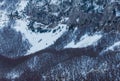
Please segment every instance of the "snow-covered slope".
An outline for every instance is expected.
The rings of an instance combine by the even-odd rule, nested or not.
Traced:
[[[71,42],[66,46],[63,48],[81,48],[86,47],[91,45],[95,45],[97,42],[102,36],[103,35],[97,34],[93,34],[95,35],[90,36],[87,34],[85,34],[85,35],[81,37],[79,42],[75,43],[74,40]]]
[[[117,42],[116,42],[111,46],[110,46],[105,50],[110,50],[114,51],[115,48],[120,47],[120,41]]]
[[[109,46],[99,54],[102,55],[106,53],[104,52],[114,51],[118,51],[119,53],[120,49],[120,42],[118,41],[119,42],[115,42],[113,45]]]
[[[27,21],[22,20],[18,20],[18,22],[17,20],[14,28],[18,31],[22,33],[24,38],[28,40],[32,46],[31,47],[27,54],[30,54],[46,48],[47,47],[53,44],[54,44],[55,41],[60,37],[61,37],[61,35],[65,33],[67,30],[67,26],[63,24],[60,24],[49,32],[41,33],[37,33],[36,31],[36,33],[29,30],[27,26]],[[52,31],[57,30],[54,32]]]
[[[68,25],[63,24],[59,24],[48,32],[41,33],[37,32],[39,33],[35,32],[32,32],[32,31],[28,29],[28,25],[29,21],[27,18],[21,18],[23,19],[16,20],[16,22],[14,26],[14,29],[22,33],[22,34],[24,38],[25,39],[26,39],[30,42],[31,46],[30,50],[27,51],[29,52],[25,55],[33,53],[46,48],[53,44],[54,44],[54,42],[66,32],[68,27],[66,26]],[[16,10],[18,10],[20,12],[24,11],[24,10],[26,6],[29,1],[30,0],[24,0],[26,1],[22,0],[23,1],[19,2],[19,5]]]
[[[119,72],[120,64],[120,23],[120,0],[0,0],[0,81],[115,81],[119,81],[120,77],[119,76],[120,70]]]

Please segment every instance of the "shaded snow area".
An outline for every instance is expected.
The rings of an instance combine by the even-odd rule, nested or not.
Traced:
[[[53,44],[54,44],[55,41],[63,34],[67,31],[67,26],[63,24],[60,24],[49,32],[41,33],[35,33],[29,30],[28,29],[27,25],[27,21],[21,20],[17,20],[14,28],[18,31],[19,31],[23,34],[24,38],[28,39],[28,40],[32,46],[28,52],[28,55],[30,53],[34,53],[35,52],[43,49]],[[57,30],[54,32],[52,31]]]
[[[86,47],[91,45],[95,45],[96,43],[102,36],[101,34],[97,34],[91,35],[85,34],[85,35],[81,37],[79,42],[75,43],[74,40],[71,42],[66,46],[63,48],[79,48]]]

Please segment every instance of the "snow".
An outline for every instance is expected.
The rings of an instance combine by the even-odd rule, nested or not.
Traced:
[[[95,34],[91,36],[90,36],[87,34],[85,34],[85,35],[81,37],[79,42],[75,44],[74,40],[71,41],[73,42],[71,42],[66,46],[63,48],[81,48],[86,47],[92,45],[93,45],[103,36],[100,34]]]
[[[40,59],[36,56],[29,61],[27,63],[28,66],[31,70],[35,68],[38,62],[38,59]]]
[[[111,3],[115,2],[119,2],[119,0],[111,0]]]
[[[118,46],[120,46],[120,41],[117,42],[112,45],[113,46],[108,47],[105,51],[111,50],[114,51],[114,48]]]
[[[0,29],[4,27],[8,22],[9,19],[8,18],[6,10],[2,11],[4,10],[0,10]]]
[[[111,0],[111,4],[113,2],[115,2],[115,0]]]
[[[14,28],[18,31],[19,31],[23,34],[24,38],[28,39],[28,40],[32,46],[26,55],[30,53],[33,53],[40,50],[44,49],[49,46],[53,44],[54,44],[54,43],[63,33],[67,31],[67,26],[63,24],[59,24],[58,26],[53,29],[52,30],[51,32],[41,33],[35,33],[29,30],[28,31],[27,22],[26,20],[17,20]],[[53,34],[53,30],[59,28],[60,27],[60,29],[59,29],[54,33]]]
[[[1,3],[0,1],[0,6],[2,6],[5,2],[3,0]]]
[[[120,46],[120,41],[115,43],[107,49],[111,50],[114,50],[115,47]]]
[[[57,16],[60,14],[58,12],[54,12],[53,14],[52,12],[52,15]]]
[[[120,11],[117,11],[116,13],[116,17],[120,17]]]
[[[59,5],[60,3],[60,1],[58,0],[51,0],[50,4],[52,4]]]
[[[44,26],[45,28],[44,24],[36,22],[33,24],[34,29],[35,28],[39,28],[40,26]]]
[[[37,5],[35,6],[41,7],[45,5],[45,2],[43,1],[39,1],[41,2],[37,2],[37,4],[33,2],[35,4]]]
[[[102,55],[106,52],[112,50],[110,51],[114,51],[115,46],[116,47],[120,47],[120,41],[119,41],[117,42],[116,42],[112,45],[107,48],[100,53],[100,55]]]
[[[50,32],[42,33],[35,33],[27,29],[29,28],[27,26],[29,22],[28,20],[24,18],[25,19],[17,20],[16,21],[16,22],[14,26],[14,30],[15,28],[16,30],[21,32],[23,34],[23,38],[28,40],[32,46],[26,55],[31,54],[29,53],[33,53],[40,50],[44,49],[53,44],[54,44],[54,42],[68,29],[66,28],[67,26],[68,25],[60,24],[56,27]],[[21,2],[20,2],[18,7],[17,10],[20,11],[24,10],[24,9],[26,6],[28,2],[28,0],[21,0]],[[53,30],[58,28],[59,27],[61,28],[54,33],[53,34]],[[56,3],[57,0],[52,0],[53,3]],[[36,24],[36,26],[38,25],[40,24]]]
[[[18,7],[17,10],[20,11],[24,10],[24,9],[29,1],[30,0],[21,0],[21,2],[20,2]]]
[[[99,12],[100,12],[104,9],[102,5],[98,5],[95,3],[93,3],[95,12],[97,10]]]
[[[60,22],[60,23],[65,22],[66,22],[70,19],[67,17],[63,17]]]
[[[15,79],[20,77],[20,75],[24,72],[11,71],[13,72],[8,73],[6,77],[6,78],[11,79]]]

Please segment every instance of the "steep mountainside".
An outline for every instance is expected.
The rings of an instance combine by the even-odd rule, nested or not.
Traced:
[[[0,81],[120,81],[120,22],[120,0],[0,0]]]

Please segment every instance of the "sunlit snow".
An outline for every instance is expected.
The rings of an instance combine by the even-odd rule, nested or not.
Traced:
[[[27,26],[29,21],[26,20],[28,19],[22,19],[20,20],[16,20],[16,22],[14,26],[14,28],[18,31],[20,31],[23,35],[24,39],[28,39],[28,40],[32,46],[26,55],[30,53],[33,53],[39,50],[41,50],[53,44],[54,44],[54,43],[66,30],[66,28],[67,26],[63,24],[59,24],[56,28],[60,27],[60,30],[57,30],[54,34],[53,31],[44,33],[35,33],[27,29],[29,28]],[[28,2],[28,0],[21,0],[21,2],[20,2],[18,7],[17,10],[20,11],[24,10],[24,9]]]
[[[91,36],[90,36],[87,34],[85,34],[85,35],[81,37],[79,42],[77,43],[74,42],[74,40],[71,42],[66,46],[63,48],[80,48],[89,46],[94,44],[103,36],[99,34],[95,34]]]
[[[28,40],[32,46],[30,50],[29,49],[28,54],[31,53],[35,52],[39,50],[41,50],[53,44],[54,44],[54,43],[63,33],[67,31],[67,26],[63,24],[59,24],[55,29],[59,28],[60,27],[60,29],[58,29],[54,34],[53,31],[44,33],[35,33],[29,30],[28,29],[27,25],[27,21],[23,20],[17,20],[14,28],[18,31],[20,31],[22,33],[24,37],[28,39]]]

